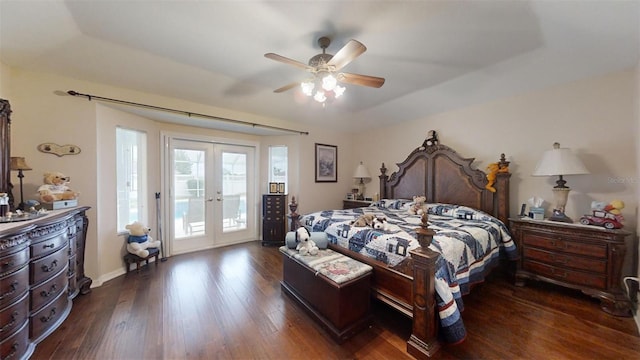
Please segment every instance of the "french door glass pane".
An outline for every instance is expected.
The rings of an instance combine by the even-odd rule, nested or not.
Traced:
[[[175,239],[198,235],[203,235],[205,230],[205,175],[204,171],[205,151],[201,150],[174,149],[173,163],[174,175],[173,183],[175,218]]]
[[[242,153],[222,152],[222,183],[223,205],[223,232],[226,232],[245,229],[247,228],[247,181],[247,155]]]

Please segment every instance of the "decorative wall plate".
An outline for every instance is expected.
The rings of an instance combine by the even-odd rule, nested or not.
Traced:
[[[66,155],[75,155],[80,154],[81,150],[78,146],[69,144],[65,145],[59,145],[52,143],[45,143],[38,145],[37,149],[44,153],[49,153],[54,154],[60,157]]]

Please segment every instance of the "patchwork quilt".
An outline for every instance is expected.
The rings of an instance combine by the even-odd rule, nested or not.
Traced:
[[[441,326],[441,333],[445,341],[452,343],[461,342],[467,335],[460,313],[463,309],[462,295],[467,294],[472,284],[482,282],[490,269],[497,265],[501,250],[510,260],[517,257],[515,246],[506,226],[499,220],[481,211],[467,207],[447,204],[428,204],[429,228],[436,232],[430,248],[441,255],[437,262],[435,278],[436,297]],[[327,234],[330,242],[353,251],[383,262],[393,268],[410,255],[408,251],[419,247],[416,230],[421,224],[420,215],[411,215],[407,212],[412,200],[384,200],[373,203],[370,207],[345,210],[331,210],[312,213],[302,217],[301,222],[311,231],[321,231]],[[388,224],[385,229],[377,229],[368,226],[362,227],[351,226],[351,222],[363,214],[372,214],[377,217],[385,217]]]

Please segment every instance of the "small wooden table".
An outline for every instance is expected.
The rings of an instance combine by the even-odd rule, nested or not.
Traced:
[[[136,263],[136,272],[140,272],[140,265],[143,261],[147,266],[149,263],[149,259],[155,258],[155,262],[156,266],[158,265],[159,249],[157,248],[148,248],[149,255],[143,258],[137,255],[131,253],[127,253],[124,257],[124,261],[126,266],[126,272],[129,273],[130,269],[130,264]]]

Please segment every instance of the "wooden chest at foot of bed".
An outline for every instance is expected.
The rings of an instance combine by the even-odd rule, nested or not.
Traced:
[[[280,250],[283,254],[283,279],[281,283],[282,289],[296,300],[337,342],[341,343],[370,324],[371,320],[370,303],[370,293],[372,270],[370,266],[328,249],[322,250],[315,256],[299,256],[296,251],[281,246]]]

